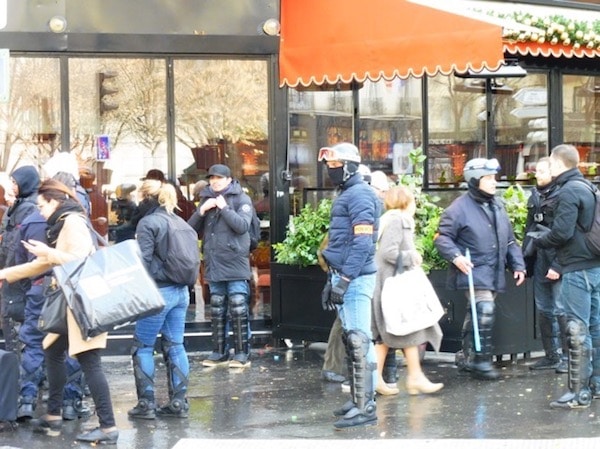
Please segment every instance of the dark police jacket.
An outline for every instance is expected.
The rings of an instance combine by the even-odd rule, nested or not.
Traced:
[[[504,291],[506,287],[505,272],[507,267],[513,271],[526,271],[521,250],[515,239],[512,226],[502,204],[497,200],[493,199],[494,211],[486,211],[487,206],[476,201],[467,193],[455,200],[443,213],[439,225],[439,234],[435,241],[435,245],[442,256],[450,262],[459,255],[465,255],[466,248],[470,249],[471,260],[474,265],[472,270],[475,289],[488,290],[499,292]],[[454,290],[465,290],[469,288],[467,276],[450,263],[447,281],[447,288]],[[493,212],[493,217],[488,212]]]

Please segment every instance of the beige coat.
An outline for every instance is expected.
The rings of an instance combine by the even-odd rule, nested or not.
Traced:
[[[85,257],[95,251],[90,231],[83,216],[76,214],[70,214],[65,219],[64,225],[59,234],[55,248],[51,248],[47,257],[39,257],[30,262],[4,269],[7,282],[14,282],[18,280],[40,275],[57,265]],[[105,348],[107,341],[107,332],[87,340],[84,340],[71,312],[68,308],[67,317],[69,349],[69,355],[73,356],[92,349]],[[58,334],[50,333],[44,338],[43,345],[45,349],[57,340]]]
[[[434,350],[439,351],[443,334],[438,323],[431,327],[403,336],[392,335],[386,331],[385,320],[382,309],[381,298],[381,293],[385,280],[395,274],[397,260],[401,256],[402,264],[405,268],[411,268],[419,257],[414,244],[414,221],[412,217],[397,210],[393,210],[385,213],[381,220],[380,234],[375,259],[378,268],[375,289],[372,304],[372,331],[374,339],[383,341],[386,345],[392,348],[405,348],[419,345],[426,342],[430,342]],[[402,300],[402,294],[399,294],[398,300]]]

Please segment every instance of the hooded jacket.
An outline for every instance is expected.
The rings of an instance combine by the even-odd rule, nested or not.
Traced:
[[[250,280],[251,274],[249,259],[250,247],[250,239],[249,232],[253,215],[253,208],[251,198],[244,193],[238,181],[234,179],[225,192],[215,192],[208,186],[200,192],[200,205],[188,222],[198,233],[202,241],[203,262],[205,267],[205,277],[210,282],[242,280]],[[217,198],[222,193],[228,204],[224,209],[213,208],[207,211],[202,217],[199,212],[201,205],[210,198]]]
[[[17,169],[10,175],[18,187],[19,191],[14,203],[7,211],[3,220],[2,241],[0,244],[0,266],[4,267],[15,265],[15,254],[20,241],[20,232],[19,227],[25,219],[36,210],[37,198],[37,192],[40,182],[40,178],[36,169],[32,166],[25,166]]]

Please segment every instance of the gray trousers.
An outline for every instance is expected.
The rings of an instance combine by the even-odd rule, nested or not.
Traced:
[[[343,343],[342,338],[343,328],[340,320],[337,315],[330,331],[328,339],[327,348],[324,357],[324,361],[322,369],[324,371],[330,371],[345,376],[346,370],[346,349]]]

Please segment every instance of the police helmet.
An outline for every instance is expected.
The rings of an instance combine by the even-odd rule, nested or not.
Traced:
[[[319,152],[318,161],[323,161],[327,162],[329,161],[352,162],[357,164],[357,168],[361,161],[360,153],[357,147],[353,144],[344,142],[335,145],[331,147],[327,147],[321,148]]]
[[[464,171],[464,177],[466,182],[469,183],[471,179],[478,181],[482,177],[488,175],[494,175],[498,173],[500,169],[499,161],[496,159],[475,158],[470,160],[465,164]]]

